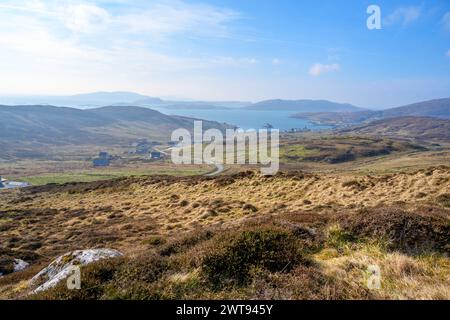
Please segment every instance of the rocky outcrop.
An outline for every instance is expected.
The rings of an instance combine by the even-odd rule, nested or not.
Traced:
[[[25,269],[29,266],[29,263],[21,259],[13,258],[4,258],[0,259],[0,276],[11,273],[21,271]]]
[[[25,261],[20,259],[14,259],[13,268],[13,272],[16,272],[21,271],[27,268],[29,265],[30,264]]]
[[[31,279],[30,284],[33,287],[38,287],[33,291],[34,293],[46,290],[57,285],[60,281],[65,279],[72,274],[73,266],[82,266],[101,260],[111,258],[119,257],[123,255],[121,252],[111,249],[90,249],[88,250],[79,250],[67,253],[59,257],[50,264]]]

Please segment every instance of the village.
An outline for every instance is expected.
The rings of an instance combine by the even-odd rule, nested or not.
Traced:
[[[121,150],[106,148],[98,152],[96,156],[92,157],[87,156],[87,157],[79,163],[85,162],[85,164],[80,166],[88,170],[91,168],[92,175],[96,169],[111,167],[122,168],[139,164],[149,164],[159,162],[163,162],[168,156],[169,154],[157,148],[165,149],[174,145],[172,142],[167,142],[165,146],[162,146],[161,143],[155,142],[150,142],[145,139],[141,139],[131,144],[127,149],[126,147]],[[22,181],[22,177],[13,174],[13,177],[7,177],[8,173],[12,172],[2,170],[0,173],[0,190],[23,188],[36,184],[28,182]],[[66,171],[63,164],[59,172],[62,173]]]
[[[168,155],[164,152],[161,151],[156,147],[161,144],[157,142],[150,142],[146,139],[142,139],[132,144],[130,150],[124,152],[122,157],[115,155],[113,155],[106,151],[100,151],[97,158],[92,159],[92,167],[109,167],[114,160],[123,160],[127,159],[129,160],[156,161],[166,159],[164,158]],[[174,143],[169,142],[168,145],[172,145]]]

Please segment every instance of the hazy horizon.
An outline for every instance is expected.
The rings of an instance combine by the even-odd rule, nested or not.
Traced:
[[[366,25],[368,15],[366,11],[371,2],[343,3],[336,7],[335,1],[324,1],[319,8],[309,1],[280,1],[262,4],[258,1],[155,0],[150,3],[132,0],[109,0],[75,1],[5,0],[0,5],[0,57],[2,94],[63,95],[97,91],[130,91],[152,96],[176,97],[210,101],[258,101],[276,98],[283,99],[321,99],[348,103],[367,108],[384,108],[437,98],[450,96],[450,3],[444,0],[424,1],[376,1],[381,10],[382,30],[369,30]]]
[[[173,96],[174,97],[169,97],[154,95],[148,95],[140,92],[126,91],[94,91],[90,92],[84,92],[69,94],[59,94],[61,95],[51,94],[0,94],[0,104],[11,105],[7,103],[2,103],[1,98],[7,98],[11,99],[18,98],[30,98],[28,99],[38,98],[42,99],[49,98],[64,98],[95,94],[115,94],[119,93],[128,94],[135,94],[145,96],[151,98],[158,98],[164,101],[183,102],[208,102],[215,103],[226,102],[247,103],[252,104],[264,101],[275,100],[323,100],[343,104],[348,104],[365,109],[380,110],[404,106],[430,100],[436,100],[450,98],[448,97],[437,97],[426,100],[413,101],[399,105],[395,105],[383,107],[376,106],[364,106],[355,104],[349,101],[340,101],[332,99],[312,99],[304,98],[284,99],[279,97],[275,97],[262,100],[251,101],[223,99],[221,100],[196,99],[179,97]],[[80,106],[74,105],[74,109]],[[51,102],[45,104],[51,105]],[[43,102],[35,102],[39,104]],[[115,101],[118,103],[121,101]]]

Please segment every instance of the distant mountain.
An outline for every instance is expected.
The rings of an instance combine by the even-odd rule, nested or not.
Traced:
[[[157,98],[153,98],[130,92],[96,92],[94,93],[90,93],[65,96],[35,96],[31,95],[19,96],[0,96],[0,104],[7,105],[53,105],[69,107],[86,108],[90,108],[115,104],[124,104],[128,105],[133,104],[134,101],[148,99],[154,99],[153,102],[161,100]]]
[[[325,100],[266,100],[251,105],[245,108],[250,110],[273,111],[282,111],[305,112],[351,112],[364,110],[364,109],[348,104],[337,103]]]
[[[320,124],[337,126],[352,125],[360,123],[366,123],[380,119],[394,118],[399,117],[433,117],[445,119],[450,119],[450,98],[446,98],[420,102],[404,106],[377,111],[365,110],[367,111],[345,112],[304,112],[293,114],[292,117],[301,119],[305,119]]]
[[[450,120],[430,117],[397,117],[393,118],[388,118],[374,121],[367,124],[352,127],[339,130],[338,133],[348,133],[361,135],[362,134],[384,136],[398,137],[418,139],[429,140],[438,140],[450,142]]]
[[[365,122],[369,119],[373,119],[378,113],[373,111],[367,110],[368,111],[346,112],[318,112],[300,113],[291,115],[292,118],[304,119],[309,121],[320,125],[335,126],[351,125],[360,123]]]
[[[180,101],[164,100],[157,97],[152,97],[131,92],[95,92],[91,93],[63,96],[0,96],[0,105],[54,105],[66,107],[73,107],[81,109],[93,108],[107,106],[125,106],[158,107],[167,107],[173,109],[213,109],[236,108],[250,105],[250,102],[228,101],[216,101],[212,102],[204,101]]]
[[[96,93],[91,93],[74,95],[67,97],[69,100],[73,100],[76,104],[82,103],[88,105],[96,105],[105,106],[118,103],[126,103],[131,104],[135,102],[135,101],[150,100],[154,103],[157,102],[161,102],[161,99],[157,98],[150,97],[143,95],[131,92],[94,92]]]
[[[234,108],[217,105],[201,103],[189,103],[185,102],[187,103],[180,103],[164,105],[160,105],[159,107],[170,110],[231,110]]]
[[[165,142],[169,140],[173,130],[180,128],[191,130],[195,119],[177,116],[168,116],[157,111],[146,108],[127,106],[116,106],[85,110],[64,107],[44,106],[0,106],[0,151],[19,149],[24,147],[31,148],[38,148],[42,146],[69,145],[125,145],[142,138]],[[204,129],[214,128],[225,129],[226,125],[210,121],[203,121]]]
[[[446,98],[442,99],[438,99],[421,102],[399,107],[389,109],[381,111],[381,117],[385,118],[390,117],[397,117],[412,116],[427,117],[450,118],[450,98]]]

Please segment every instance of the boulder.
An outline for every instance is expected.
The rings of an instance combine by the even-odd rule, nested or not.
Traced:
[[[13,258],[4,258],[4,257],[0,259],[0,276],[2,276],[5,274],[21,271],[25,269],[29,266],[29,263],[28,263],[21,259]]]
[[[21,271],[27,268],[29,265],[30,264],[25,261],[20,259],[14,259],[13,268],[13,272],[16,272]]]
[[[124,255],[120,252],[112,249],[90,249],[86,250],[79,250],[67,253],[59,257],[51,263],[44,269],[37,274],[31,279],[30,284],[32,286],[39,286],[33,291],[34,293],[46,290],[57,285],[60,281],[65,279],[72,274],[72,266],[83,266],[100,260],[118,257]]]

